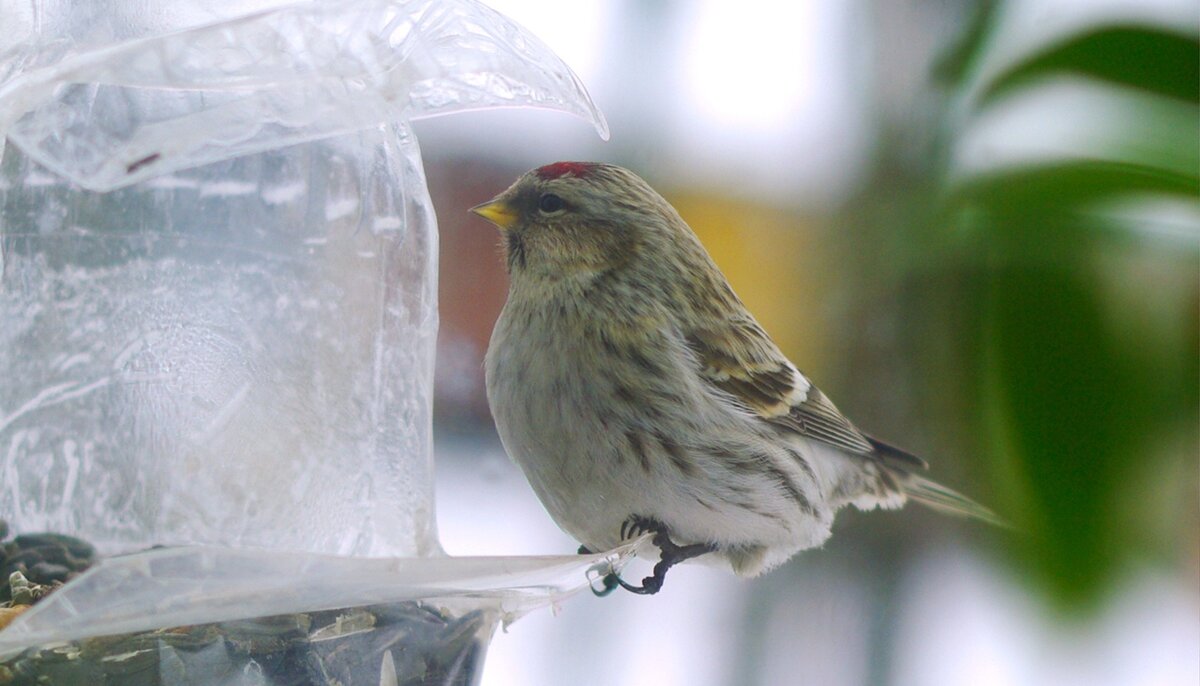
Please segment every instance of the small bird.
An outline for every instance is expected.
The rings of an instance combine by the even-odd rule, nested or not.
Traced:
[[[634,173],[618,166],[586,162],[558,162],[529,171],[496,198],[471,210],[499,227],[510,280],[508,298],[494,329],[486,356],[486,393],[502,442],[558,526],[582,543],[581,552],[607,550],[646,532],[661,552],[653,574],[636,587],[611,574],[606,580],[606,592],[618,585],[637,593],[656,593],[673,564],[697,557],[725,564],[742,577],[757,575],[828,539],[835,512],[847,504],[863,509],[900,507],[908,498],[945,511],[995,520],[989,510],[917,474],[927,466],[923,460],[861,432],[788,360],[739,299],[691,229],[670,204]]]

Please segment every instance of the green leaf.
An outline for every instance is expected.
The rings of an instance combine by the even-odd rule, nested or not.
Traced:
[[[1156,26],[1119,25],[1104,27],[1070,37],[1062,42],[1032,56],[997,77],[987,88],[979,100],[982,107],[1029,82],[1057,72],[1078,73],[1194,103],[1200,102],[1200,35],[1179,33]]]
[[[1116,505],[1128,462],[1141,460],[1129,451],[1152,425],[1140,387],[1106,328],[1094,285],[1083,276],[1084,270],[1015,264],[993,270],[989,276],[982,395],[984,425],[992,453],[999,459],[999,475],[1011,500],[1006,511],[1020,532],[1019,556],[1027,570],[1036,575],[1066,607],[1083,608],[1098,599],[1115,574],[1122,557],[1138,546],[1122,527]]]
[[[982,206],[1002,211],[1012,209],[1027,215],[1041,212],[1060,213],[1083,207],[1098,200],[1136,193],[1156,193],[1189,197],[1200,195],[1200,175],[1179,173],[1150,166],[1102,160],[1074,160],[1002,169],[972,177],[960,183],[950,191],[947,200],[949,204]]]

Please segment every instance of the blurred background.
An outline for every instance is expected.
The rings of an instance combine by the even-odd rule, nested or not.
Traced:
[[[524,617],[492,643],[483,686],[563,684],[1197,684],[1200,678],[1200,7],[1194,0],[801,0],[796,2],[696,0],[491,0],[491,5],[533,30],[576,69],[609,119],[613,140],[601,143],[586,123],[534,110],[487,112],[417,122],[441,232],[441,318],[436,414],[439,524],[443,546],[453,555],[566,553],[577,545],[557,529],[498,443],[484,399],[482,357],[507,287],[493,227],[466,213],[532,167],[562,159],[598,160],[632,167],[668,198],[700,235],[743,299],[793,360],[862,428],[929,458],[935,478],[993,507],[1015,525],[1009,532],[912,508],[890,513],[843,512],[830,542],[760,579],[746,581],[707,568],[679,567],[659,596],[574,597],[557,610]]]

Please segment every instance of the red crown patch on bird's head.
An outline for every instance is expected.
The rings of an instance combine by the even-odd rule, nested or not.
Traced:
[[[598,165],[587,162],[576,162],[562,161],[542,166],[535,170],[535,174],[540,178],[544,180],[550,180],[569,175],[579,178],[587,178]]]

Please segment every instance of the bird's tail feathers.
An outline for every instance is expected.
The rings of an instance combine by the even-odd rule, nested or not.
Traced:
[[[886,491],[898,491],[908,498],[937,511],[951,515],[974,518],[999,526],[1009,527],[1004,521],[989,509],[953,490],[913,472],[927,469],[925,461],[916,455],[880,440],[867,436],[881,464],[880,474],[882,485]]]
[[[989,509],[953,490],[926,478],[910,473],[899,475],[900,487],[908,498],[937,511],[952,515],[978,519],[997,526],[1008,528],[1010,525]]]

